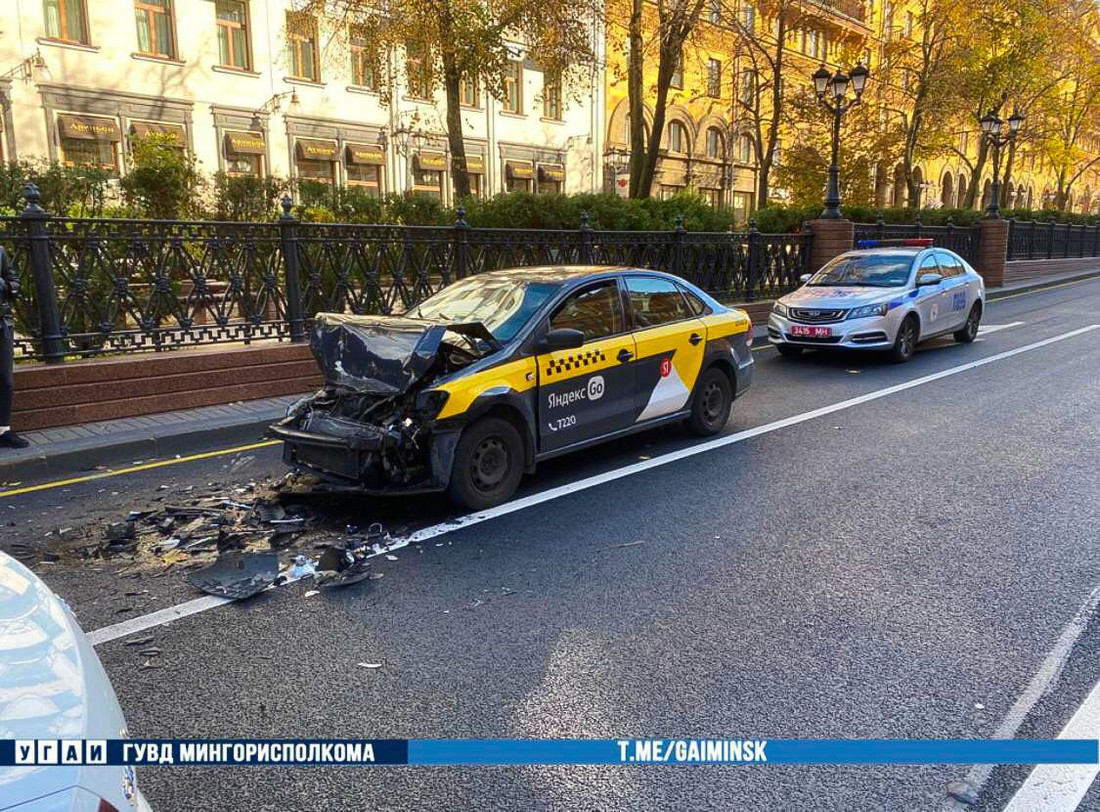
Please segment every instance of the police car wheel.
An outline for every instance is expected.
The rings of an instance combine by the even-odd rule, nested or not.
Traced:
[[[720,368],[712,367],[703,373],[696,385],[691,415],[685,422],[689,431],[699,436],[710,436],[718,433],[724,428],[729,419],[733,401],[732,388],[728,376]]]
[[[452,500],[463,507],[474,510],[485,509],[503,503],[514,493],[522,477],[524,466],[524,452],[522,440],[516,428],[508,421],[498,418],[487,417],[472,424],[463,432],[456,449],[448,492]]]
[[[801,356],[804,348],[796,345],[786,344],[777,344],[776,346],[778,351],[782,356],[790,358],[796,358]]]
[[[915,318],[908,316],[899,327],[894,345],[890,353],[891,359],[896,362],[906,362],[913,356],[918,339],[918,324]]]
[[[960,343],[970,343],[974,341],[977,336],[980,324],[981,316],[981,307],[980,303],[975,303],[970,312],[967,320],[963,328],[953,334],[956,341]]]

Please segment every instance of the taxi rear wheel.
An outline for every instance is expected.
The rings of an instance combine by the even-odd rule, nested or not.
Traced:
[[[695,388],[691,414],[684,423],[690,431],[699,436],[711,436],[721,431],[728,422],[733,402],[733,392],[729,377],[720,368],[712,367],[702,374]]]
[[[899,362],[906,362],[911,358],[915,350],[918,339],[919,329],[917,319],[911,315],[906,317],[899,327],[894,345],[890,352],[891,361]]]
[[[960,343],[970,343],[974,341],[978,334],[982,312],[980,303],[975,303],[970,312],[964,326],[953,334],[956,341]]]
[[[472,424],[465,429],[456,448],[448,491],[450,498],[460,506],[474,510],[486,509],[503,503],[514,493],[522,477],[524,466],[524,448],[519,432],[509,421],[500,418],[486,417]]]

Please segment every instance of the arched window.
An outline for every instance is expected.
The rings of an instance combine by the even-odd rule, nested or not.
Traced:
[[[722,135],[719,129],[715,127],[710,127],[706,133],[706,157],[713,159],[720,159],[723,155],[723,142]]]
[[[667,136],[668,140],[667,142],[669,152],[678,153],[688,153],[688,138],[686,130],[682,123],[677,121],[673,121],[668,124]]]
[[[955,203],[954,182],[953,176],[949,171],[944,173],[941,182],[941,203],[943,207],[948,208],[953,207]]]

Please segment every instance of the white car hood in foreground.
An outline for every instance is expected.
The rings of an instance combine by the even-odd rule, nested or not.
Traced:
[[[0,737],[12,739],[98,739],[119,738],[125,735],[125,720],[106,675],[91,646],[66,607],[32,571],[0,551]],[[133,807],[123,792],[124,767],[86,766],[51,766],[0,767],[0,810],[78,786],[108,801],[123,811]],[[69,803],[82,809],[83,793],[76,792]],[[55,809],[53,798],[42,806]]]
[[[892,299],[906,292],[906,287],[894,287],[890,288],[863,286],[842,287],[820,286],[804,286],[779,299],[783,304],[789,307],[832,309],[845,309]]]

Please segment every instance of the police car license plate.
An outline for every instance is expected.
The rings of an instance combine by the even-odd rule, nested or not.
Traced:
[[[792,325],[791,330],[792,335],[802,337],[808,337],[815,338],[832,336],[830,327],[816,326],[806,326]]]

